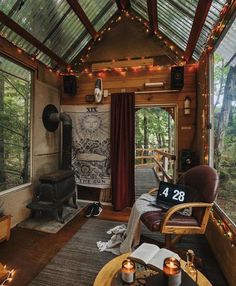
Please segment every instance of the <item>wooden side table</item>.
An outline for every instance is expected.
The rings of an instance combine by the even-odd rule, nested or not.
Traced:
[[[101,269],[96,278],[94,282],[93,286],[111,286],[112,281],[114,276],[116,275],[118,270],[121,268],[122,262],[124,260],[128,257],[129,253],[127,253],[116,257],[110,261]],[[204,275],[199,271],[198,272],[198,285],[201,286],[212,286],[212,285]],[[183,268],[186,262],[184,260],[180,260],[182,269]]]
[[[0,241],[7,240],[11,239],[10,238],[10,234],[11,220],[11,216],[9,215],[5,215],[2,217],[0,217]]]

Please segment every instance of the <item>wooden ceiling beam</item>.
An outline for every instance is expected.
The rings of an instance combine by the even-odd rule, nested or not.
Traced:
[[[51,58],[61,66],[63,66],[67,67],[68,65],[68,63],[66,62],[52,51],[27,31],[20,26],[19,24],[14,21],[1,11],[0,12],[0,22],[2,23],[16,33],[27,41],[45,54]]]
[[[192,57],[194,51],[201,32],[202,28],[204,24],[210,8],[213,0],[199,0],[194,19],[190,34],[185,52],[185,60],[188,62]]]
[[[0,53],[7,56],[7,57],[11,58],[16,61],[19,62],[28,67],[31,69],[36,70],[37,68],[37,61],[34,60],[33,61],[31,56],[25,53],[20,53],[17,51],[17,47],[11,43],[6,39],[4,37],[0,36]]]
[[[129,11],[131,7],[130,1],[128,0],[116,0],[116,5],[117,3],[118,10],[122,11],[123,10]]]
[[[77,0],[67,0],[68,3],[71,7],[86,29],[93,38],[95,41],[99,36],[99,35],[94,28],[92,24],[88,18],[84,11]]]
[[[157,18],[157,0],[147,0],[147,4],[149,20],[149,30],[153,32],[153,33],[157,33],[158,26],[157,23],[158,23]]]

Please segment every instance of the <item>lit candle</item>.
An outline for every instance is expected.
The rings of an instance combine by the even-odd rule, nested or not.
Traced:
[[[165,285],[170,286],[177,286],[181,285],[181,268],[180,263],[177,259],[173,257],[169,257],[164,260],[163,269],[163,274]]]
[[[128,284],[130,284],[134,282],[135,278],[135,263],[132,261],[128,259],[122,262],[122,268],[121,270],[123,283],[124,282]]]

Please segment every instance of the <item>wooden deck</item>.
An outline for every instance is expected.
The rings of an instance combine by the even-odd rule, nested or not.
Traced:
[[[149,164],[151,165],[146,166],[142,166],[138,167],[135,168],[135,184],[136,200],[141,194],[145,193],[149,192],[147,191],[158,186],[158,181],[154,173],[153,168],[152,170],[153,165]]]

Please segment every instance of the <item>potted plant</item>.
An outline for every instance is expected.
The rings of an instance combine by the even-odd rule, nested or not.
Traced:
[[[5,215],[3,209],[2,210],[3,202],[0,206],[0,242],[4,240],[9,240],[10,236],[11,217],[10,215]]]

